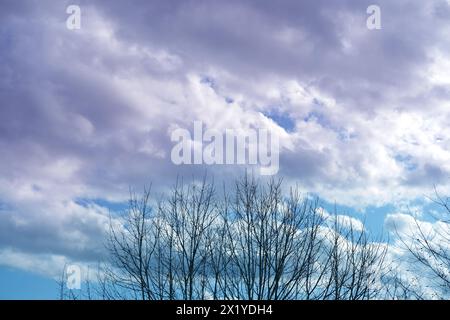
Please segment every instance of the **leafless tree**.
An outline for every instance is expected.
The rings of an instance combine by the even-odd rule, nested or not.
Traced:
[[[424,218],[429,221],[421,221],[414,217],[414,225],[405,232],[396,231],[398,237],[409,254],[409,266],[415,266],[413,272],[421,275],[422,281],[429,298],[441,299],[448,296],[450,292],[450,198],[441,197],[437,191],[433,202],[443,209],[440,213],[430,213]],[[424,297],[424,293],[419,293],[415,291],[410,292],[418,298]]]
[[[394,264],[398,261],[394,261],[394,263],[389,267],[387,272],[383,274],[381,281],[382,281],[382,291],[379,298],[390,300],[421,300],[425,299],[424,294],[424,288],[420,284],[419,276],[416,274],[405,274],[405,270],[402,270],[401,265]]]
[[[206,179],[186,185],[178,180],[168,197],[162,196],[156,206],[150,206],[150,193],[147,189],[140,198],[132,194],[129,209],[123,217],[112,219],[107,247],[110,259],[101,273],[100,290],[103,299],[268,299],[272,300],[289,299],[371,299],[377,294],[377,281],[381,273],[385,250],[383,246],[370,240],[365,230],[355,230],[352,225],[343,227],[336,218],[331,224],[316,198],[302,197],[296,188],[291,188],[286,196],[283,192],[281,180],[271,180],[266,184],[246,175],[236,182],[234,192],[230,193],[224,188],[222,197],[218,197],[213,183]]]
[[[216,255],[227,261],[226,267],[222,272],[221,287],[226,289],[224,297],[238,299],[286,299],[298,297],[299,292],[304,284],[310,290],[320,282],[320,276],[313,279],[312,272],[321,257],[320,251],[322,243],[318,236],[318,229],[323,219],[317,213],[317,202],[301,199],[295,190],[291,190],[290,195],[284,199],[281,189],[281,181],[270,181],[265,189],[253,179],[246,176],[241,180],[237,182],[233,201],[222,214],[223,226],[223,244],[220,250]]]
[[[131,293],[131,297],[142,299],[153,299],[155,298],[151,280],[151,268],[152,258],[156,249],[155,235],[153,229],[152,208],[150,204],[150,189],[145,189],[141,198],[137,197],[134,193],[130,193],[129,210],[120,223],[116,220],[110,219],[110,230],[106,245],[109,252],[109,266],[103,269],[103,283],[104,295],[111,298],[115,297],[124,298]]]
[[[339,223],[337,214],[335,215],[333,227],[330,231],[331,237],[331,245],[329,249],[330,260],[329,267],[330,271],[328,275],[325,293],[325,299],[344,300],[351,300],[372,299],[377,297],[381,288],[379,282],[384,273],[384,259],[386,252],[386,246],[369,238],[366,231],[356,228],[351,220],[348,225]]]
[[[177,181],[168,200],[160,203],[158,210],[163,226],[160,234],[165,241],[160,247],[169,252],[168,256],[162,252],[161,259],[169,276],[169,298],[196,299],[202,299],[206,298],[207,280],[209,273],[208,261],[209,257],[208,247],[211,243],[211,230],[217,218],[217,205],[215,199],[215,190],[213,184],[206,182],[206,176],[200,184],[193,183],[187,186]]]

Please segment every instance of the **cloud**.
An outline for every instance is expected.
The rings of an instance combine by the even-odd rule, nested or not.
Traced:
[[[365,227],[363,222],[359,219],[343,214],[332,214],[322,208],[319,210],[319,214],[325,219],[327,227],[332,229],[336,226],[338,230],[348,231],[352,230],[355,232],[363,232],[367,231]]]
[[[64,265],[67,263],[67,259],[63,256],[52,255],[44,254],[26,254],[18,252],[15,250],[6,249],[2,249],[0,252],[0,264],[11,267],[27,271],[30,271],[39,274],[52,277],[56,280],[60,277],[64,269]]]
[[[271,1],[246,2],[236,1],[136,1],[133,6],[122,2],[79,1],[82,11],[82,28],[73,32],[65,28],[67,1],[3,1],[0,16],[3,28],[0,32],[0,147],[2,158],[0,165],[0,246],[27,253],[64,255],[83,260],[94,260],[99,255],[107,209],[98,205],[80,205],[78,199],[120,202],[127,199],[129,185],[138,188],[152,181],[154,186],[163,190],[179,175],[187,177],[204,175],[205,169],[219,181],[239,175],[244,168],[232,166],[174,166],[170,160],[170,131],[177,127],[192,128],[193,120],[201,120],[210,128],[223,129],[267,128],[277,131],[281,138],[280,173],[290,183],[300,183],[302,188],[318,194],[327,200],[360,208],[411,200],[431,193],[434,184],[449,192],[450,159],[449,98],[449,5],[446,1],[415,2],[405,1],[378,1],[382,11],[382,31],[369,31],[366,27],[366,9],[370,1],[320,1],[311,2],[287,1],[278,4]]]

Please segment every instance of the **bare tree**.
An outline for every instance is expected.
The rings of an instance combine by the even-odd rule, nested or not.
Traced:
[[[155,236],[153,230],[152,208],[150,204],[150,189],[145,189],[142,197],[138,198],[134,193],[130,193],[129,209],[127,213],[118,224],[116,220],[110,219],[110,230],[106,245],[110,255],[109,266],[103,270],[104,282],[102,286],[105,291],[103,294],[107,297],[115,297],[124,298],[130,293],[132,298],[147,299],[153,299],[155,298],[151,280],[151,268],[152,258],[155,252],[156,246]]]
[[[381,289],[380,284],[381,279],[384,273],[384,260],[387,247],[379,242],[371,240],[364,229],[355,228],[354,223],[350,220],[349,224],[340,224],[338,216],[335,213],[333,227],[330,231],[330,235],[331,245],[329,249],[329,253],[330,257],[328,278],[324,298],[338,300],[356,300],[376,298]]]
[[[401,233],[396,229],[397,236],[409,254],[409,266],[415,266],[413,272],[421,275],[422,281],[429,298],[434,298],[441,299],[448,296],[450,292],[450,198],[442,198],[436,190],[435,199],[431,199],[444,210],[439,213],[429,213],[427,217],[428,222],[420,221],[415,217],[413,226],[405,232]],[[416,290],[409,292],[419,298],[424,298],[424,292],[420,293]]]
[[[272,180],[264,185],[252,177],[246,175],[236,182],[234,192],[230,193],[224,188],[223,198],[218,197],[213,183],[206,180],[185,185],[178,180],[168,197],[162,196],[154,210],[150,203],[150,194],[148,190],[139,198],[132,194],[129,209],[121,219],[111,219],[107,248],[111,258],[101,273],[100,290],[103,299],[125,298],[134,299],[264,299],[276,300],[285,299],[369,299],[377,295],[376,282],[381,272],[384,258],[384,247],[370,240],[364,230],[355,230],[352,225],[343,228],[336,219],[330,224],[317,199],[301,196],[296,188],[291,188],[287,196],[283,193],[281,180]]]
[[[317,214],[317,202],[313,202],[300,198],[298,192],[292,189],[288,198],[284,198],[281,191],[281,181],[270,181],[266,188],[262,188],[254,179],[246,176],[241,180],[237,182],[234,198],[230,208],[226,207],[226,211],[222,215],[226,232],[223,245],[228,255],[227,267],[224,271],[226,276],[222,281],[228,281],[221,286],[227,288],[226,297],[238,299],[288,299],[297,297],[303,281],[310,288],[315,287],[311,273],[320,256],[321,241],[317,237],[322,218]],[[321,281],[319,276],[316,281]]]
[[[383,274],[381,281],[382,281],[382,292],[379,296],[384,299],[395,300],[421,300],[425,299],[424,294],[424,288],[420,284],[420,280],[418,274],[410,274],[402,270],[401,266],[397,264],[393,264],[389,267],[387,272]]]
[[[169,256],[161,256],[170,278],[169,282],[171,289],[169,290],[171,298],[179,297],[183,299],[202,299],[206,297],[207,278],[209,274],[208,258],[209,259],[208,245],[211,245],[211,229],[218,216],[215,198],[215,192],[213,184],[206,182],[206,176],[200,184],[193,184],[186,186],[177,181],[170,198],[166,201],[159,204],[159,217],[163,223],[162,239],[166,241],[161,247],[169,251]]]

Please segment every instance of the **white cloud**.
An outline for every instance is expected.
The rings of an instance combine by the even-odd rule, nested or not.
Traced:
[[[388,24],[379,35],[368,34],[364,23],[365,13],[344,4],[298,3],[293,11],[269,3],[256,7],[231,1],[223,4],[175,4],[169,10],[155,5],[136,12],[120,4],[93,3],[83,9],[83,28],[77,33],[68,31],[57,17],[58,8],[43,0],[42,7],[31,6],[24,16],[4,12],[5,33],[15,34],[6,50],[1,51],[5,62],[0,68],[0,86],[5,104],[1,109],[0,144],[3,160],[0,166],[0,201],[9,208],[0,212],[0,218],[19,233],[30,234],[30,243],[43,232],[29,225],[42,226],[47,240],[36,246],[11,237],[6,243],[11,246],[30,246],[40,254],[50,254],[51,241],[61,241],[60,254],[77,255],[84,250],[94,252],[92,242],[105,220],[105,207],[82,207],[75,201],[80,198],[125,201],[128,196],[128,186],[142,186],[150,181],[164,189],[178,175],[202,174],[206,168],[218,181],[239,174],[242,168],[175,167],[170,161],[170,129],[177,127],[192,128],[193,120],[199,120],[216,129],[270,128],[280,134],[282,146],[280,172],[290,184],[300,183],[301,187],[330,201],[361,208],[399,202],[405,203],[432,193],[434,183],[444,192],[450,191],[450,117],[448,83],[449,59],[440,29],[449,27],[448,21],[435,19],[429,4],[412,6],[409,21],[400,4],[385,3]],[[287,130],[268,115],[275,109],[293,123],[293,130]],[[339,215],[343,223],[363,228],[359,220]],[[407,216],[389,216],[387,222],[410,223]],[[162,10],[152,19],[142,19],[145,11]],[[410,28],[410,33],[399,35],[398,23]]]

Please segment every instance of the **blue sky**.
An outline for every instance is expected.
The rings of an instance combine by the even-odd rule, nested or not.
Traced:
[[[228,185],[245,171],[243,166],[175,165],[171,159],[171,132],[179,128],[192,129],[194,121],[201,121],[205,127],[219,131],[258,128],[275,132],[280,139],[278,178],[283,178],[286,187],[297,185],[303,193],[318,195],[328,213],[336,206],[339,214],[366,221],[368,230],[375,235],[381,232],[395,244],[393,226],[399,224],[406,231],[411,225],[411,214],[425,220],[426,213],[440,209],[429,201],[437,189],[442,196],[450,194],[450,10],[449,0],[415,1],[406,0],[226,1],[136,1],[131,5],[125,1],[2,0],[0,4],[0,206],[0,298],[55,298],[54,278],[59,276],[65,264],[94,265],[104,257],[104,241],[110,213],[125,210],[130,188],[138,192],[151,183],[155,197],[167,191],[178,177],[199,178],[207,171],[209,176]],[[381,30],[367,29],[367,6],[377,4],[381,10]],[[67,6],[73,4],[81,7],[81,29],[67,29]]]
[[[21,299],[58,299],[58,287],[56,281],[45,276],[19,270],[15,268],[3,267],[0,267],[0,280],[1,284],[0,293],[0,299],[6,299],[10,300]]]

